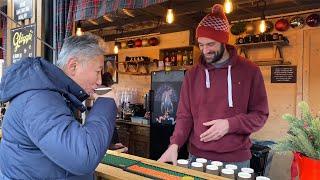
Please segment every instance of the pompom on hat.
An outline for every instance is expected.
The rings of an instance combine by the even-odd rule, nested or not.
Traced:
[[[196,30],[196,38],[203,37],[209,38],[217,41],[223,43],[228,43],[229,37],[229,23],[223,9],[222,5],[218,4],[215,4],[212,8],[212,12],[204,17],[199,24]]]

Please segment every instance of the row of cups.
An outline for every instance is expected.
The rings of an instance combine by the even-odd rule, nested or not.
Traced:
[[[177,161],[177,165],[181,167],[188,168],[199,171],[228,178],[232,179],[243,180],[255,180],[253,179],[260,180],[270,180],[269,178],[262,176],[257,176],[255,179],[254,170],[251,168],[241,168],[239,171],[237,166],[233,164],[226,164],[223,168],[223,163],[219,161],[213,161],[209,164],[207,160],[208,159],[201,158],[197,158],[195,162],[191,162],[189,166],[189,161],[184,159],[180,159]]]

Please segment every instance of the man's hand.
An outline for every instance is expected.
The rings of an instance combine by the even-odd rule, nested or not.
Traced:
[[[202,124],[205,126],[211,126],[209,129],[200,135],[200,141],[205,142],[213,141],[214,140],[218,140],[224,136],[229,130],[229,123],[227,119],[216,119],[218,120],[213,120]]]
[[[172,165],[177,165],[178,151],[178,146],[177,144],[173,144],[168,147],[168,148],[162,155],[158,160],[160,162],[171,162],[174,164]]]

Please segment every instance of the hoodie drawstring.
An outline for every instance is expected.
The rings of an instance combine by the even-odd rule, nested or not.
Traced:
[[[206,79],[206,88],[210,88],[210,80],[209,73],[208,69],[205,69]]]
[[[231,65],[228,65],[228,75],[227,79],[228,83],[228,103],[229,107],[233,107],[232,91],[232,84],[231,69]]]
[[[228,88],[228,105],[229,107],[233,107],[232,91],[232,84],[231,69],[231,65],[228,65],[228,74],[227,78]],[[206,80],[205,84],[206,82],[206,88],[210,88],[210,78],[208,69],[205,69]]]

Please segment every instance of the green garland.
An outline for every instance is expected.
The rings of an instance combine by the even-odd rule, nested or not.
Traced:
[[[298,106],[299,106],[302,114],[301,119],[289,114],[285,114],[282,118],[288,121],[289,125],[289,129],[288,133],[284,139],[278,142],[278,144],[273,148],[277,151],[286,151],[299,152],[308,157],[315,159],[320,159],[320,117],[316,116],[312,116],[308,104],[305,102],[300,102]]]

